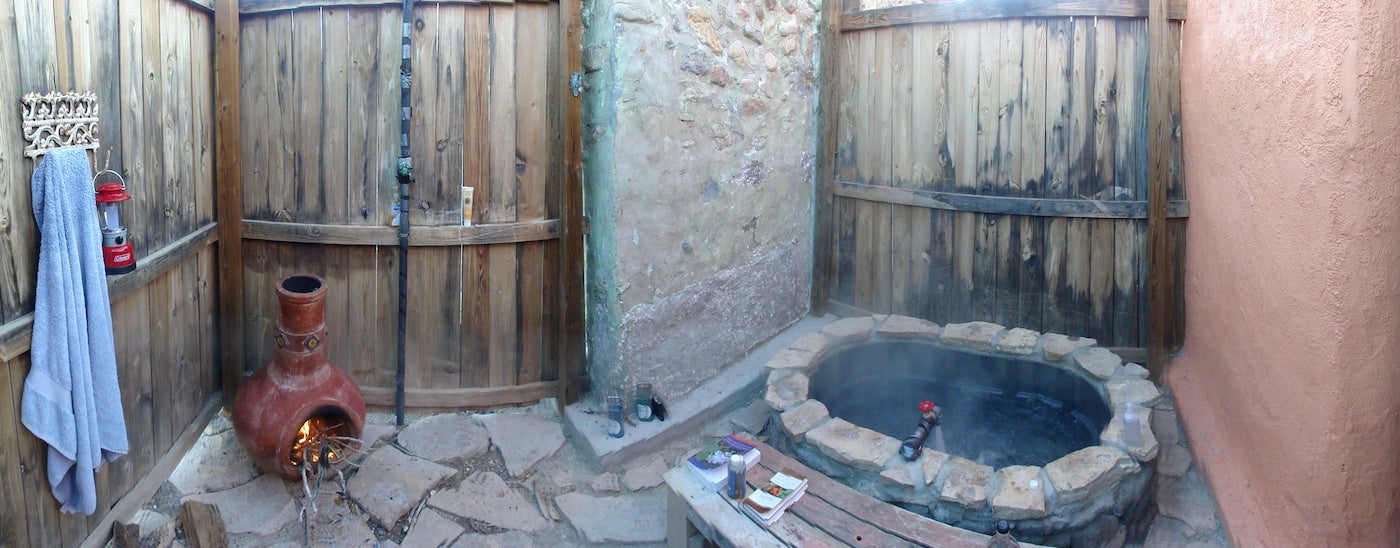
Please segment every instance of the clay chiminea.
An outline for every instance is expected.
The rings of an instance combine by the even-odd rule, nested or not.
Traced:
[[[307,436],[332,437],[339,440],[360,438],[363,430],[365,411],[363,396],[357,385],[340,369],[327,360],[325,347],[327,340],[324,319],[325,283],[320,277],[297,273],[277,283],[278,306],[273,361],[243,382],[237,393],[232,420],[238,438],[260,468],[289,480],[299,478],[304,461],[333,463],[347,455],[326,454],[332,449],[306,449]]]

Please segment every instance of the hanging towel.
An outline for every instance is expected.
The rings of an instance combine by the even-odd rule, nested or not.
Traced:
[[[48,151],[32,177],[33,210],[40,233],[38,276],[30,353],[31,367],[23,388],[22,424],[47,444],[47,477],[63,512],[94,513],[97,497],[94,473],[101,464],[128,453],[128,443],[117,378],[112,323],[91,174],[85,150],[73,147]]]

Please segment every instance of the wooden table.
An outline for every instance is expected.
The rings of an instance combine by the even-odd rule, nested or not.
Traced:
[[[877,547],[922,546],[981,548],[987,546],[988,536],[948,525],[866,496],[811,469],[765,444],[759,443],[761,459],[746,475],[751,487],[762,484],[776,472],[786,468],[806,476],[809,483],[806,493],[771,527],[765,527],[739,511],[734,503],[719,493],[707,488],[682,464],[663,475],[669,490],[667,513],[667,543],[672,548],[684,547],[692,534],[698,531],[711,541],[725,547],[798,546],[866,546]]]

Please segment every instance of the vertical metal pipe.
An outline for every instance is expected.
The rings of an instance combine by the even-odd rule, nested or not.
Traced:
[[[414,179],[410,146],[411,94],[412,71],[411,66],[411,34],[413,22],[413,0],[404,0],[403,7],[401,81],[401,131],[400,154],[396,172],[400,190],[399,227],[398,235],[399,251],[398,256],[399,270],[398,321],[397,354],[395,389],[395,402],[396,424],[400,426],[404,425],[406,358],[406,325],[408,289],[407,264],[410,227],[410,184]]]

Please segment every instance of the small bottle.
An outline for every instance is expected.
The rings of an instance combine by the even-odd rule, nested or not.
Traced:
[[[637,419],[644,422],[649,422],[655,419],[652,408],[652,401],[653,397],[651,384],[647,382],[641,382],[636,385],[634,402],[635,412]]]
[[[608,423],[608,433],[611,437],[618,438],[623,437],[623,408],[621,402],[621,396],[615,395],[607,395]]]
[[[728,464],[728,471],[726,483],[726,493],[731,499],[738,500],[743,498],[747,495],[746,490],[746,468],[744,459],[742,455],[735,454],[730,456]]]
[[[1126,445],[1130,447],[1138,447],[1142,446],[1144,442],[1141,431],[1140,418],[1140,412],[1136,403],[1130,401],[1126,403],[1123,419],[1123,439]]]

